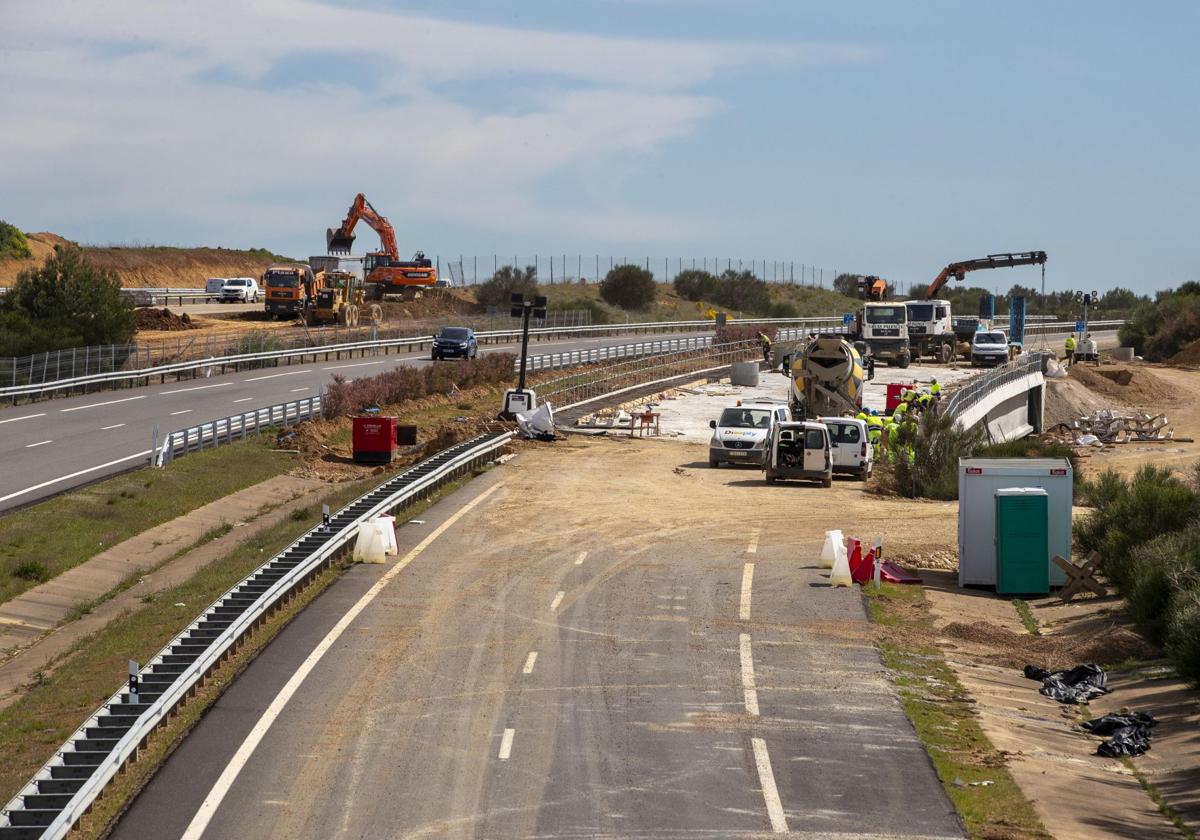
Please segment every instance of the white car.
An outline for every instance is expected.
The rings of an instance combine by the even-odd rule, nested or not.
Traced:
[[[867,423],[863,420],[846,417],[824,417],[820,420],[828,427],[832,454],[833,472],[852,474],[865,481],[871,474],[873,467],[874,447],[869,443]]]
[[[227,278],[221,290],[221,302],[238,302],[249,303],[256,302],[259,297],[259,289],[256,279],[247,277]]]
[[[971,345],[971,367],[986,365],[1002,365],[1008,361],[1008,345],[1007,338],[1004,332],[995,330],[980,330],[974,334]]]
[[[220,296],[226,282],[226,278],[207,278],[205,285],[205,293],[211,295]]]
[[[714,431],[709,448],[709,465],[714,468],[723,463],[748,463],[761,467],[764,463],[768,435],[774,423],[791,421],[791,414],[788,406],[769,403],[750,403],[725,408],[718,420],[710,421],[710,426]]]

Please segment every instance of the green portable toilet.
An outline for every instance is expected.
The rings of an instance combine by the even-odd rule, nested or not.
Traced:
[[[1048,494],[1044,488],[1002,488],[995,491],[997,580],[996,594],[1049,594]]]

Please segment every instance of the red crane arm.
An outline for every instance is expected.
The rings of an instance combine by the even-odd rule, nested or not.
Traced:
[[[933,299],[941,289],[952,277],[962,281],[967,273],[974,270],[1046,264],[1047,256],[1045,251],[1028,252],[995,254],[986,257],[950,263],[942,270],[928,287],[926,298]]]
[[[381,252],[393,260],[399,260],[399,251],[394,229],[385,217],[377,212],[361,192],[355,198],[339,228],[327,230],[327,250],[331,253],[349,253],[355,239],[354,228],[359,220],[365,221],[380,237]]]

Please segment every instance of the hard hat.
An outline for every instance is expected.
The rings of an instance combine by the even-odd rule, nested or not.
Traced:
[[[936,376],[935,376],[931,378],[931,384],[936,384],[938,381]]]

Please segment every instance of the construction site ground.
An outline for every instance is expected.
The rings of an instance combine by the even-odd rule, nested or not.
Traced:
[[[660,417],[662,437],[618,442],[643,452],[659,444],[681,452],[671,497],[682,506],[698,503],[680,496],[678,489],[716,482],[741,497],[722,506],[725,513],[757,507],[793,514],[797,546],[824,529],[838,528],[866,538],[883,537],[890,557],[921,571],[934,631],[902,635],[900,641],[939,646],[975,701],[984,733],[1007,757],[1008,768],[1054,838],[1179,837],[1178,829],[1160,812],[1131,767],[1152,784],[1194,831],[1200,826],[1200,696],[1159,662],[1160,652],[1137,632],[1118,597],[1084,597],[1065,605],[1055,596],[1028,601],[1042,635],[1033,635],[1024,627],[1011,599],[957,585],[957,503],[877,496],[863,483],[838,479],[830,490],[802,485],[768,487],[756,466],[713,470],[707,466],[708,421],[737,400],[786,401],[788,384],[782,375],[763,373],[758,387],[695,383],[651,398]],[[1066,379],[1047,379],[1046,421],[1062,422],[1099,409],[1167,414],[1178,437],[1192,437],[1200,428],[1200,371],[1133,362],[1072,367]],[[1065,707],[1038,694],[1039,684],[1022,676],[1025,663],[1059,669],[1084,662],[1116,664],[1123,669],[1112,677],[1113,693],[1091,704],[1094,717],[1125,708],[1152,712],[1159,720],[1152,751],[1128,764],[1094,755],[1099,740],[1077,729],[1083,713],[1078,707]],[[1108,467],[1128,475],[1144,464],[1170,465],[1182,471],[1200,460],[1200,444],[1173,441],[1081,448],[1081,479]],[[876,380],[867,384],[865,404],[875,406],[889,380],[928,382],[931,374],[952,387],[971,375],[971,368],[923,366],[906,370],[878,368]],[[895,640],[894,631],[884,631],[880,638]]]

